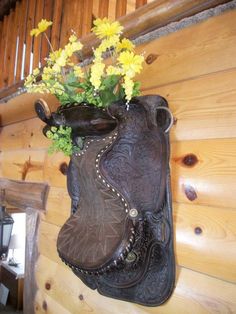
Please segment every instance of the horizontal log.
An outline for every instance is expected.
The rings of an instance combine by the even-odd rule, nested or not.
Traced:
[[[13,155],[12,151],[4,152],[0,153],[0,161],[2,176],[13,180],[17,180],[37,182],[46,182],[44,175],[44,166],[46,151],[44,150],[19,150],[15,151]]]
[[[171,169],[173,195],[173,199],[178,202],[206,205],[217,207],[232,208],[236,208],[236,197],[234,189],[236,185],[236,138],[231,138],[233,139],[196,141],[177,142],[172,144]]]
[[[236,68],[236,59],[233,57],[236,53],[236,45],[234,43],[236,39],[236,27],[234,20],[236,17],[236,9],[207,20],[201,23],[193,25],[179,31],[157,39],[137,47],[136,51],[139,53],[145,52],[145,61],[144,66],[140,74],[136,78],[141,81],[142,90],[161,87],[164,85],[176,83],[212,73],[229,69]]]
[[[46,149],[51,145],[51,141],[44,136],[42,132],[43,128],[46,124],[37,117],[9,125],[2,128],[0,134],[0,151],[12,151],[22,149]]]
[[[9,100],[5,103],[0,101],[0,127],[4,126],[21,121],[30,119],[37,116],[34,109],[34,103],[37,99],[42,98],[46,100],[49,105],[51,110],[54,111],[58,107],[59,103],[55,96],[48,94],[32,93],[34,94],[26,93],[13,98]]]
[[[124,28],[123,33],[124,37],[134,39],[153,30],[164,26],[172,22],[175,22],[187,17],[191,16],[202,11],[230,1],[222,0],[209,0],[211,1],[197,0],[192,1],[184,0],[177,1],[167,0],[155,0],[127,15],[118,19]],[[80,40],[84,44],[83,55],[90,56],[92,52],[92,48],[97,46],[99,42],[96,37],[92,34],[91,34]]]
[[[234,266],[236,263],[236,257],[235,244],[236,236],[235,232],[236,228],[236,213],[235,209],[227,208],[222,208],[184,204],[180,204],[174,203],[174,219],[176,235],[176,251],[177,263],[182,266],[222,279],[236,283],[236,269]]]
[[[38,246],[40,254],[42,254],[48,258],[54,261],[55,263],[62,264],[62,262],[58,255],[58,254],[56,246],[57,237],[60,229],[60,227],[50,223],[48,223],[42,220],[40,224],[40,232],[38,240]]]
[[[38,183],[15,181],[10,180],[2,178],[0,178],[0,189],[5,189],[5,199],[8,204],[18,207],[22,209],[27,209],[28,207],[39,210],[45,210],[45,208],[47,197],[48,189],[48,185],[43,183]]]
[[[61,188],[51,187],[49,192],[48,199],[46,207],[46,211],[42,219],[49,223],[51,223],[55,225],[62,226],[69,216],[70,215],[71,201],[71,200],[67,191],[67,189],[63,188]]]
[[[72,314],[64,308],[63,307],[61,304],[60,306],[61,300],[58,300],[58,303],[45,293],[44,293],[39,290],[36,295],[35,301],[34,304],[35,304],[34,309],[34,313],[37,314],[44,314],[46,310],[47,311],[46,313],[52,314],[56,313],[65,314]]]
[[[142,314],[142,313],[155,314],[159,313],[163,314],[167,313],[190,313],[194,314],[201,313],[205,314],[210,313],[233,313],[234,309],[236,305],[234,296],[236,291],[235,285],[183,268],[178,268],[178,276],[174,292],[169,301],[160,307],[145,307],[127,302],[123,302],[102,296],[85,286],[69,269],[54,262],[41,254],[38,261],[36,276],[41,295],[36,297],[36,302],[42,306],[43,302],[46,301],[49,313],[55,313],[51,307],[58,303],[63,307],[61,313],[85,313],[92,312],[110,314],[112,308],[112,313],[116,314],[121,313],[127,314],[132,312]]]
[[[201,139],[222,138],[236,137],[236,109],[235,105],[236,91],[234,84],[236,77],[236,69],[211,74],[194,79],[166,85],[152,89],[145,90],[143,94],[159,94],[166,98],[172,111],[177,123],[172,128],[170,133],[172,141],[177,141]]]

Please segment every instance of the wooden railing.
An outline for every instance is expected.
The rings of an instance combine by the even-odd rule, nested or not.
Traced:
[[[155,29],[215,6],[230,1],[228,0],[179,0],[177,1],[169,0],[61,0],[17,0],[14,8],[9,8],[10,12],[0,21],[0,100],[16,92],[23,84],[24,78],[36,67],[43,67],[45,63],[45,59],[49,53],[49,47],[46,41],[40,36],[32,38],[30,35],[30,30],[36,27],[39,21],[43,18],[53,21],[53,26],[46,32],[55,50],[65,45],[73,29],[81,39],[86,48],[83,52],[85,56],[90,54],[93,47],[97,46],[97,41],[95,37],[89,33],[94,19],[98,18],[107,17],[113,20],[118,19],[124,27],[124,35],[132,39]]]
[[[20,85],[22,80],[36,67],[42,67],[45,63],[45,59],[48,55],[49,51],[48,43],[39,36],[34,38],[30,37],[30,30],[35,27],[42,18],[53,21],[53,26],[47,33],[54,49],[57,49],[65,44],[73,29],[80,38],[89,33],[94,19],[98,17],[109,17],[112,21],[131,12],[151,1],[145,0],[68,0],[18,0],[14,8],[10,10],[9,14],[5,15],[0,23],[0,97],[2,91],[5,96],[6,90],[13,91]]]

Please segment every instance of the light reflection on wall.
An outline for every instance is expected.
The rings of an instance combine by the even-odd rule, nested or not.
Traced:
[[[24,213],[15,213],[11,215],[14,221],[12,233],[12,242],[10,242],[10,246],[8,255],[8,259],[12,257],[13,257],[13,247],[14,249],[14,260],[19,263],[24,264],[25,258],[25,245],[26,225],[26,214]]]

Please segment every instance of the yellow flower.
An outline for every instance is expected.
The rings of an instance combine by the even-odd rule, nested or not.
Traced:
[[[80,51],[82,49],[83,45],[78,41],[76,42],[74,42],[70,45],[72,45],[73,52],[78,51]]]
[[[129,40],[125,38],[123,39],[122,40],[122,41],[117,44],[116,49],[118,52],[124,49],[125,50],[127,50],[132,51],[134,48],[135,47],[133,43]]]
[[[42,80],[44,81],[51,80],[49,79],[53,78],[54,74],[54,72],[52,68],[48,67],[44,67],[42,75]]]
[[[101,48],[100,50],[99,46],[97,49],[93,51],[96,62],[101,62],[102,60],[102,52],[103,52]]]
[[[121,69],[110,65],[110,66],[107,67],[106,72],[107,75],[121,75]]]
[[[65,90],[63,86],[64,85],[62,85],[58,82],[56,82],[51,89],[52,89],[53,92],[51,93],[55,94],[62,95]]]
[[[133,92],[134,83],[131,79],[130,77],[126,76],[124,77],[124,81],[122,85],[125,91],[127,103],[128,102],[131,100]]]
[[[75,77],[79,78],[83,78],[84,76],[84,74],[80,66],[74,66],[73,70],[74,68],[74,73]]]
[[[26,88],[27,86],[27,89],[34,83],[35,79],[36,78],[32,75],[28,75],[25,80],[24,85]]]
[[[121,65],[123,70],[123,74],[130,77],[131,78],[135,76],[135,74],[140,72],[142,68],[142,62],[144,61],[144,57],[139,55],[135,55],[133,52],[127,51],[123,51],[118,58],[118,62],[119,61]]]
[[[68,43],[65,47],[64,50],[68,57],[71,57],[73,53],[82,49],[82,44],[79,42],[70,42],[72,43]]]
[[[64,50],[66,54],[68,57],[72,56],[73,52],[74,52],[72,46],[72,45],[73,44],[69,43],[65,46]]]
[[[77,41],[77,36],[74,34],[72,34],[69,38],[69,42],[72,42],[70,43]]]
[[[49,57],[49,61],[54,62],[60,57],[62,51],[61,47],[59,50],[54,51],[50,53]]]
[[[30,33],[31,36],[36,36],[36,37],[41,33],[47,30],[47,28],[53,24],[51,21],[47,21],[46,19],[42,19],[38,24],[38,28],[32,29]]]
[[[60,73],[61,71],[61,66],[56,63],[55,63],[52,68],[55,73]]]
[[[35,68],[33,71],[33,75],[35,76],[39,75],[40,71],[38,68]]]
[[[96,90],[100,87],[101,83],[101,78],[103,74],[105,66],[105,64],[100,62],[95,62],[91,67],[91,74],[90,81]]]
[[[46,87],[44,83],[40,83],[38,84],[34,84],[29,87],[27,87],[27,91],[31,93],[50,93],[50,90]]]
[[[92,29],[92,31],[96,34],[98,38],[102,39],[103,38],[121,34],[123,29],[119,22],[115,21],[116,22],[111,22],[106,18],[102,19],[98,19],[94,21],[94,25],[95,25]]]
[[[66,50],[62,50],[62,51],[59,58],[56,59],[56,64],[61,67],[64,67],[65,66],[67,62],[68,52]]]

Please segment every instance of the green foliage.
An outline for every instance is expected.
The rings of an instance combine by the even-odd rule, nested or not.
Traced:
[[[46,133],[47,139],[48,137],[51,141],[52,139],[52,144],[49,148],[48,152],[50,154],[61,151],[62,152],[67,156],[70,156],[75,152],[80,150],[79,146],[77,146],[73,145],[71,137],[72,130],[70,127],[66,127],[60,126],[59,128],[55,127],[51,127],[51,130]]]

